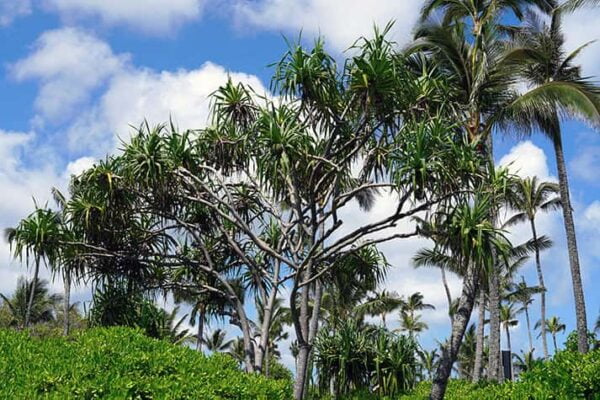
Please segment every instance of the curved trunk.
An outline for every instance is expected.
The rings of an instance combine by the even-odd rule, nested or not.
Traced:
[[[481,379],[481,375],[483,362],[484,338],[485,309],[485,292],[481,286],[479,292],[480,293],[478,303],[478,323],[477,328],[476,347],[474,364],[472,378],[473,383],[477,383]]]
[[[65,294],[64,292],[63,307],[63,335],[66,336],[69,334],[70,328],[70,301],[71,283],[71,279],[69,275],[65,273],[64,282],[64,288]]]
[[[449,307],[449,314],[451,322],[452,322],[452,314],[451,310],[452,306],[452,298],[451,294],[447,280],[445,272],[445,270],[442,266],[441,270],[442,280],[444,287]]]
[[[554,350],[554,354],[558,353],[557,352],[556,333],[555,335],[554,333],[552,334],[553,340]]]
[[[34,271],[34,275],[31,283],[29,297],[26,311],[24,324],[24,328],[28,328],[30,324],[31,314],[32,309],[35,295],[35,289],[38,279],[40,263],[40,258],[38,255],[36,258]]]
[[[546,330],[546,305],[545,286],[541,266],[539,249],[537,245],[537,233],[534,219],[530,219],[530,222],[533,238],[536,244],[535,247],[535,253],[536,267],[538,278],[539,286],[545,290],[540,293],[540,302],[541,313],[540,324],[542,341],[544,358],[548,359],[547,333]]]
[[[452,331],[448,348],[443,350],[440,362],[435,374],[430,395],[430,400],[443,400],[447,385],[452,369],[453,364],[456,360],[474,305],[477,289],[477,277],[473,266],[470,265],[467,269],[463,283],[462,292],[459,301],[458,309],[452,321]]]
[[[490,381],[499,381],[500,363],[500,305],[499,282],[498,270],[494,266],[489,279],[489,304],[490,322],[489,345],[488,378]]]
[[[560,194],[562,205],[564,224],[566,233],[570,267],[574,295],[577,327],[578,339],[578,348],[579,352],[584,353],[588,351],[587,328],[587,322],[584,293],[580,270],[579,260],[574,221],[570,199],[567,173],[562,146],[561,132],[557,132],[554,138],[554,146],[559,180]]]

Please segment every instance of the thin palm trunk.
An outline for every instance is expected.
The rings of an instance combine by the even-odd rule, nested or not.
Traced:
[[[452,321],[452,315],[451,311],[452,305],[452,298],[444,268],[442,266],[441,270],[442,280],[444,286],[445,292],[447,298],[449,309],[450,320]]]
[[[477,328],[476,347],[475,356],[472,379],[473,383],[477,383],[481,379],[481,375],[483,363],[484,334],[485,312],[485,292],[481,286],[479,291],[478,312],[478,323]]]
[[[529,345],[529,349],[531,353],[533,350],[533,343],[531,330],[529,313],[528,311],[528,307],[526,306],[525,305],[524,310],[526,318],[527,329],[528,333]]]
[[[547,333],[546,330],[546,303],[545,286],[541,267],[540,254],[539,249],[537,243],[537,233],[534,219],[530,219],[530,223],[533,237],[535,244],[535,253],[536,267],[538,278],[539,286],[543,289],[540,294],[540,298],[541,316],[540,323],[542,342],[544,358],[548,359]]]
[[[456,360],[474,305],[477,288],[477,277],[473,266],[470,264],[465,275],[463,286],[458,308],[452,322],[452,331],[449,346],[443,350],[440,362],[433,380],[430,396],[430,400],[443,400],[447,385],[452,369],[453,364]]]
[[[30,323],[31,315],[35,294],[35,289],[38,279],[40,263],[40,257],[36,256],[33,279],[31,283],[29,297],[26,311],[24,324],[24,328],[28,328]]]
[[[64,292],[63,307],[63,335],[66,336],[69,334],[70,328],[70,301],[71,283],[71,279],[67,272],[64,278],[64,288],[65,294]]]
[[[553,342],[554,348],[554,352],[556,355],[557,351],[556,335],[557,334],[553,333],[552,333]]]
[[[588,350],[587,327],[587,321],[584,295],[579,260],[575,229],[569,192],[568,178],[562,145],[561,133],[558,131],[553,140],[555,152],[559,181],[560,192],[567,242],[574,295],[577,327],[578,339],[578,351],[585,354]]]
[[[500,306],[499,283],[498,270],[494,267],[490,273],[489,286],[489,304],[490,322],[489,345],[488,378],[493,381],[499,381],[500,363]]]

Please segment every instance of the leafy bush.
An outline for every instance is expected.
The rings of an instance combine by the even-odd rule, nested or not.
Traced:
[[[519,381],[500,384],[483,383],[476,385],[460,380],[451,380],[446,393],[446,400],[544,400],[549,399],[566,400],[579,399],[600,400],[600,350],[596,350],[584,355],[569,351],[561,351],[551,360],[536,366],[530,371],[523,373]],[[430,383],[424,382],[418,385],[410,395],[400,396],[400,400],[424,400],[428,398]]]
[[[65,338],[35,339],[24,333],[0,330],[0,398],[5,399],[165,399],[265,399],[286,400],[291,398],[291,382],[287,380],[271,380],[258,375],[247,374],[240,371],[235,360],[227,354],[219,354],[207,357],[190,349],[146,337],[141,331],[120,327],[116,328],[96,328]]]

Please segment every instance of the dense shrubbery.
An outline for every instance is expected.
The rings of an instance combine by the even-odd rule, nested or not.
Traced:
[[[0,331],[0,399],[93,399],[97,398],[126,399],[285,399],[291,398],[291,385],[289,380],[270,380],[258,375],[251,375],[240,371],[236,361],[228,355],[222,354],[206,357],[190,349],[146,337],[141,332],[125,328],[97,328],[66,338],[35,339],[25,334],[12,331]]]
[[[560,352],[550,361],[536,366],[533,370],[523,373],[519,381],[500,384],[484,384],[474,385],[464,381],[456,380],[450,381],[446,395],[446,400],[525,400],[558,399],[570,400],[575,399],[600,399],[600,350],[596,350],[584,355],[575,352],[567,351]],[[423,400],[428,398],[430,387],[430,383],[424,382],[417,386],[411,395],[401,397],[400,400]]]

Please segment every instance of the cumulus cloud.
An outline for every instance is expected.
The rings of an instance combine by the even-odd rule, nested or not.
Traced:
[[[41,35],[28,56],[12,65],[12,73],[17,80],[37,80],[41,86],[36,98],[37,121],[60,123],[64,126],[67,148],[77,154],[100,157],[116,149],[120,138],[126,139],[132,125],[137,127],[145,118],[152,124],[173,120],[182,129],[203,127],[207,123],[210,94],[229,79],[249,84],[259,93],[267,92],[259,79],[249,74],[228,71],[224,67],[208,62],[193,70],[159,71],[134,66],[128,54],[115,54],[107,43],[88,33],[74,28],[66,28],[47,32]]]
[[[327,42],[337,50],[344,50],[353,44],[358,37],[372,35],[374,23],[381,27],[393,20],[397,20],[393,32],[393,38],[401,44],[408,42],[414,24],[418,17],[422,2],[417,0],[384,0],[374,1],[352,0],[302,0],[298,1],[276,0],[261,0],[257,1],[238,1],[235,6],[236,15],[238,23],[251,25],[259,28],[296,34],[301,30],[310,36],[322,34],[326,38]]]
[[[45,4],[51,10],[55,11],[66,20],[78,20],[98,19],[105,25],[123,25],[146,33],[159,34],[168,34],[186,22],[199,18],[202,14],[205,0],[74,0],[46,0]]]
[[[565,47],[569,51],[573,51],[588,42],[600,39],[600,24],[597,23],[600,19],[600,8],[596,7],[588,7],[581,9],[574,13],[565,16],[563,25],[566,39]],[[575,61],[583,65],[583,69],[584,75],[591,75],[596,76],[600,75],[600,54],[599,43],[591,43],[584,51],[583,50]]]
[[[31,11],[31,0],[5,0],[0,3],[0,27],[9,25],[17,18],[21,16],[28,15]]]
[[[91,92],[105,82],[109,77],[125,68],[129,58],[129,55],[115,55],[107,44],[82,30],[73,28],[63,28],[45,32],[36,41],[29,55],[11,66],[13,76],[18,80],[38,80],[41,86],[35,102],[35,107],[43,121],[61,122],[72,116],[76,109],[88,100]]]
[[[512,148],[509,153],[500,158],[499,165],[507,167],[513,173],[523,177],[531,177],[536,176],[541,180],[556,180],[550,174],[547,162],[547,157],[543,150],[528,140],[519,143]]]

